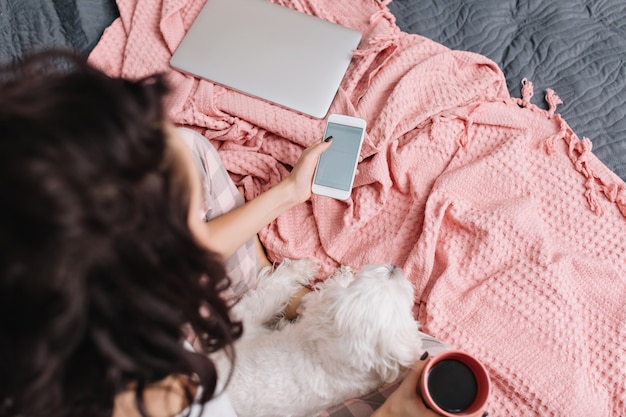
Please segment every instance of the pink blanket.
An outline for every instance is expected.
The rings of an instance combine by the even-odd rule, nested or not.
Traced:
[[[417,287],[416,311],[425,331],[453,346],[474,353],[486,363],[494,382],[490,415],[626,416],[626,250],[626,185],[591,153],[590,140],[578,138],[555,111],[559,97],[549,91],[546,97],[551,107],[546,112],[529,103],[533,85],[525,80],[522,100],[509,97],[501,71],[484,56],[450,50],[427,39],[399,31],[385,4],[370,0],[280,0],[283,5],[361,30],[364,36],[330,111],[364,117],[369,125],[352,199],[345,203],[318,196],[288,212],[260,233],[272,259],[314,257],[322,262],[324,274],[340,263],[357,267],[368,262],[393,262],[405,269]],[[89,60],[113,75],[140,77],[159,70],[167,73],[175,89],[169,100],[169,114],[175,123],[197,129],[215,144],[231,174],[250,198],[279,181],[296,161],[303,147],[321,138],[325,123],[172,71],[167,62],[202,5],[202,0],[118,0],[121,17],[107,30]]]

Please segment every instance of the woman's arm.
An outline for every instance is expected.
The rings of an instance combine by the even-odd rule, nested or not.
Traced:
[[[232,255],[237,249],[285,211],[309,199],[311,195],[311,187],[315,168],[321,154],[330,146],[330,142],[320,141],[313,144],[304,151],[289,176],[272,188],[239,207],[205,223],[202,238],[206,245],[212,250],[220,254],[225,259]]]

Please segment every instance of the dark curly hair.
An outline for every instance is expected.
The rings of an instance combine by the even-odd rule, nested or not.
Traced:
[[[169,153],[164,125],[163,99],[168,90],[163,78],[157,75],[134,81],[110,77],[88,65],[82,57],[57,51],[39,54],[24,60],[19,66],[0,70],[0,245],[0,415],[33,417],[38,416],[111,416],[115,394],[134,386],[139,412],[146,414],[141,398],[144,387],[169,375],[184,375],[201,386],[205,401],[216,391],[216,370],[206,353],[226,348],[233,360],[232,342],[241,335],[241,324],[230,319],[222,292],[231,284],[219,257],[198,244],[188,226],[190,190],[179,160]],[[204,353],[186,351],[181,343],[184,326],[190,326],[199,337]]]

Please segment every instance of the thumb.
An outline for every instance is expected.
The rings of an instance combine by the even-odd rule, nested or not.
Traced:
[[[325,151],[331,146],[333,140],[325,141],[323,138],[322,140],[316,141],[310,145],[305,149],[299,159],[317,159]]]
[[[300,159],[307,161],[316,165],[322,153],[324,153],[331,145],[332,140],[327,142],[322,140],[315,142],[306,149],[301,156]]]
[[[332,143],[333,136],[329,136],[325,138],[324,139],[323,137],[321,141],[315,143],[310,147],[316,150],[321,154],[322,153],[330,147]]]
[[[425,358],[427,359],[416,361],[411,370],[405,379],[409,379],[408,383],[413,383],[413,386],[416,387],[421,375],[423,370],[426,365],[430,360],[430,357]]]

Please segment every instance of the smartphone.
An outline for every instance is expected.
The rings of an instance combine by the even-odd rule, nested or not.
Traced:
[[[313,193],[341,200],[345,200],[350,197],[357,165],[366,127],[366,121],[360,118],[337,114],[330,114],[327,121],[324,138],[333,137],[331,145],[320,157],[314,176],[312,187]]]

